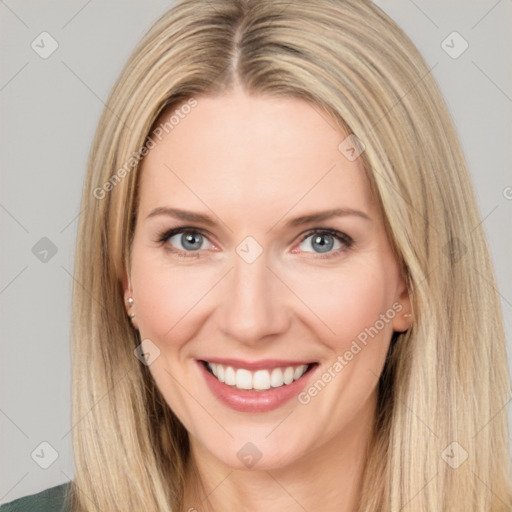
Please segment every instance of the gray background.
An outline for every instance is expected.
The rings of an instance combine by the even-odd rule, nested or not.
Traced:
[[[0,503],[67,481],[73,477],[70,429],[70,323],[73,256],[81,189],[89,147],[104,103],[117,76],[137,41],[172,1],[35,1],[0,0],[0,128],[1,132],[0,219],[2,234],[0,277],[1,351],[0,391]],[[512,45],[512,2],[508,0],[455,1],[399,0],[394,1],[378,0],[378,4],[394,18],[418,46],[439,83],[454,118],[465,150],[497,273],[510,355],[512,339],[512,172],[512,61],[508,53]],[[455,30],[469,43],[469,48],[455,60],[440,45]],[[45,30],[58,42],[58,49],[44,60],[30,45]],[[47,469],[40,467],[52,463],[52,450],[41,442],[48,442],[59,455]],[[447,39],[452,52],[462,48],[457,40]],[[47,241],[39,241],[46,236],[58,251],[54,255]],[[46,38],[45,49],[50,48],[50,40]]]

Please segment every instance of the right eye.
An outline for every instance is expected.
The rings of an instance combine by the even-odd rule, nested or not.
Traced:
[[[159,236],[158,241],[166,244],[165,249],[182,257],[199,257],[198,251],[205,248],[204,243],[208,241],[207,237],[202,231],[195,228],[174,228],[163,233]]]

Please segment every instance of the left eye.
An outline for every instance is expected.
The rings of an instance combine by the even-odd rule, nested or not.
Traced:
[[[302,251],[307,252],[327,253],[332,252],[336,252],[344,248],[349,248],[353,241],[345,234],[332,231],[316,231],[306,235],[302,240],[299,246]],[[314,251],[308,251],[306,247],[312,247]]]

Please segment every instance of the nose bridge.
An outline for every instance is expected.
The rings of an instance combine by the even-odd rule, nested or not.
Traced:
[[[221,323],[220,327],[226,335],[245,343],[256,342],[266,336],[285,331],[288,325],[289,314],[286,310],[282,287],[268,267],[270,263],[265,252],[261,252],[255,259],[246,257],[244,252],[239,250],[244,248],[242,243],[233,259],[233,269],[230,273],[226,285],[226,292],[221,299],[222,305]]]

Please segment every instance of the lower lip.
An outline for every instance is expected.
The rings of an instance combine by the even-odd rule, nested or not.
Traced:
[[[242,412],[247,412],[260,413],[272,411],[278,408],[296,396],[303,390],[315,368],[310,368],[302,377],[288,385],[283,386],[262,391],[248,390],[241,390],[233,386],[228,385],[219,381],[216,377],[209,372],[201,361],[197,361],[200,371],[203,375],[212,393],[223,403],[232,409]]]

